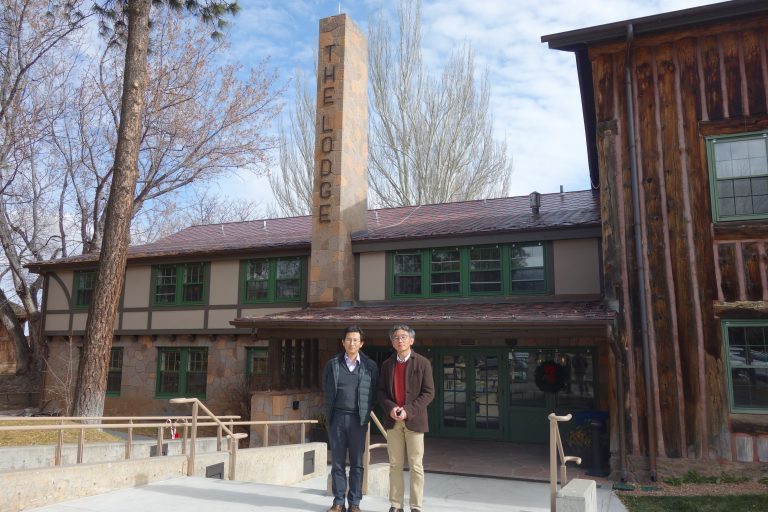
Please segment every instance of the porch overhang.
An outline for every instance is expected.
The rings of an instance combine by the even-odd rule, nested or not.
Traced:
[[[236,327],[251,329],[260,338],[286,337],[297,338],[337,338],[348,325],[358,325],[366,331],[366,337],[385,337],[392,325],[400,323],[407,324],[416,330],[418,338],[458,338],[465,339],[535,337],[580,336],[606,337],[606,327],[614,322],[615,314],[600,301],[585,301],[581,302],[519,302],[480,304],[413,304],[314,308],[308,307],[304,309],[261,316],[237,318],[230,323]]]

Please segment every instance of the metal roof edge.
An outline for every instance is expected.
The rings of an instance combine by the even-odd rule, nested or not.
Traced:
[[[549,48],[566,51],[575,51],[595,44],[613,40],[623,40],[626,36],[626,26],[632,23],[635,36],[713,21],[734,18],[762,12],[768,12],[768,3],[764,0],[731,0],[723,2],[637,18],[584,28],[541,36],[541,43],[548,43]]]

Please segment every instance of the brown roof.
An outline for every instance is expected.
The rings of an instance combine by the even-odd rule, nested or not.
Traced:
[[[405,323],[415,328],[458,330],[462,327],[507,328],[542,327],[559,328],[577,326],[602,326],[613,320],[615,313],[607,309],[601,301],[537,302],[415,304],[317,308],[308,308],[256,317],[237,318],[231,323],[240,328],[277,329],[284,328],[313,330],[344,327],[353,324],[369,327],[390,326],[395,323]]]
[[[436,237],[558,229],[573,227],[599,226],[599,191],[588,191],[542,194],[540,213],[535,215],[531,212],[528,196],[524,196],[373,210],[368,210],[368,230],[353,234],[353,242],[422,239]],[[182,256],[207,255],[245,251],[280,249],[309,249],[311,242],[311,217],[303,216],[232,223],[192,226],[152,243],[129,247],[128,260],[166,256]],[[28,265],[33,271],[56,265],[91,262],[97,260],[98,254],[88,254]]]

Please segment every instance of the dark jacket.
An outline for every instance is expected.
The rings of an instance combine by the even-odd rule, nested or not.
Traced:
[[[375,362],[361,352],[359,352],[360,361],[359,368],[358,405],[360,417],[360,425],[365,426],[369,420],[376,389],[379,371]],[[323,373],[323,387],[325,402],[326,425],[330,428],[335,405],[337,386],[341,365],[346,365],[344,358],[345,353],[341,352],[333,357],[326,363]]]
[[[406,369],[406,396],[404,408],[407,415],[405,425],[409,430],[417,432],[428,432],[428,424],[427,407],[434,397],[434,383],[432,369],[430,361],[412,350]],[[393,383],[394,368],[397,361],[397,355],[395,352],[391,357],[385,360],[382,365],[378,389],[378,399],[383,409],[382,423],[386,429],[394,428],[395,422],[389,415],[390,411],[396,406]]]

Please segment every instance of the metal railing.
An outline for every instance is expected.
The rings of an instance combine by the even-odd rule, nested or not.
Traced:
[[[572,420],[572,415],[558,416],[553,413],[548,415],[549,423],[550,469],[550,508],[551,512],[556,512],[556,497],[558,488],[557,467],[558,454],[561,462],[560,469],[560,483],[561,487],[566,485],[567,480],[566,469],[566,462],[572,461],[581,464],[581,458],[574,456],[565,456],[563,446],[559,430],[558,422],[564,422]]]
[[[74,430],[78,431],[76,464],[82,464],[85,444],[85,430],[124,429],[128,432],[125,442],[125,460],[131,459],[134,442],[134,430],[138,429],[157,428],[157,453],[161,454],[164,441],[164,430],[169,427],[169,421],[184,423],[181,450],[184,455],[186,451],[187,429],[187,423],[192,417],[143,416],[123,417],[3,417],[1,421],[15,423],[48,423],[39,425],[10,425],[0,426],[0,431],[57,431],[54,460],[54,466],[61,466],[63,458],[64,435],[65,431]],[[235,415],[227,415],[220,418],[235,419],[240,417]],[[214,427],[216,423],[211,422],[198,425]],[[220,441],[216,449],[220,450]],[[79,423],[84,421],[88,423]]]
[[[371,450],[381,448],[386,448],[388,443],[382,443],[370,444],[370,435],[371,427],[369,423],[366,435],[364,455],[363,463],[364,471],[363,475],[364,475],[362,487],[362,493],[367,495],[368,489],[369,470],[370,462],[370,454]],[[371,413],[371,419],[378,429],[387,442],[387,434],[385,429],[373,411]]]
[[[82,464],[86,441],[86,431],[110,429],[127,431],[124,460],[130,460],[133,454],[135,430],[146,429],[157,429],[156,442],[158,455],[163,454],[163,445],[165,441],[165,430],[170,429],[170,440],[180,440],[181,455],[188,455],[188,474],[193,474],[198,432],[199,428],[216,427],[216,451],[222,451],[222,442],[225,434],[228,440],[227,450],[230,454],[230,479],[234,479],[236,458],[237,442],[249,434],[234,432],[234,426],[263,426],[263,439],[262,446],[268,446],[270,426],[300,424],[300,444],[306,443],[306,425],[319,423],[315,420],[236,421],[241,417],[237,415],[213,415],[199,400],[192,398],[180,398],[170,400],[174,403],[192,403],[193,414],[189,416],[157,416],[39,417],[24,417],[16,416],[2,417],[0,421],[12,423],[25,423],[21,425],[0,425],[0,431],[18,431],[22,432],[43,431],[57,431],[55,446],[54,465],[60,467],[63,463],[63,451],[66,431],[78,431],[76,464]],[[201,407],[210,421],[201,421],[198,411]],[[178,435],[174,435],[177,426],[181,431]]]

